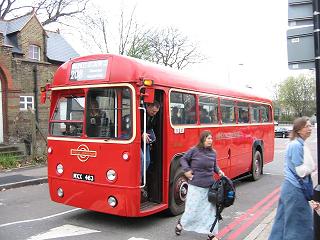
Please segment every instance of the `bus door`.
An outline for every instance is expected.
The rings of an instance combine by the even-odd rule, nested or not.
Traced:
[[[218,151],[218,156],[222,163],[219,163],[220,167],[224,170],[225,168],[229,170],[224,173],[231,177],[235,177],[235,173],[232,170],[234,165],[236,165],[235,158],[236,152],[234,138],[235,138],[234,127],[231,126],[236,123],[235,107],[235,103],[233,100],[225,99],[221,99],[220,101],[221,121],[223,127],[219,128],[219,132],[216,136],[216,141],[219,146]]]
[[[224,128],[215,128],[215,131],[213,132],[214,138],[213,147],[217,152],[217,163],[221,170],[229,177],[230,175],[231,154],[230,139],[226,139],[224,133]]]
[[[236,152],[234,156],[235,157],[235,161],[232,167],[232,171],[237,173],[237,175],[241,175],[243,173],[250,171],[252,155],[252,139],[249,125],[249,103],[237,101],[237,106],[237,126],[234,132],[234,140],[235,148]]]
[[[163,183],[162,175],[163,171],[163,132],[164,106],[163,102],[164,94],[162,90],[155,90],[154,100],[160,104],[160,108],[158,112],[152,119],[152,123],[155,140],[150,146],[150,164],[146,172],[145,178],[145,185],[142,178],[142,187],[145,193],[141,200],[143,202],[150,202],[161,203],[163,200],[163,193],[162,189]],[[144,103],[143,109],[140,112],[140,120],[141,132],[140,137],[144,129],[144,114],[148,115],[147,110],[147,104],[153,104],[151,103]],[[143,141],[141,138],[141,147],[143,150]]]

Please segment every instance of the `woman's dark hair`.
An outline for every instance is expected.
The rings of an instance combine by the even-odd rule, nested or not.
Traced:
[[[196,147],[201,148],[205,148],[205,147],[204,143],[207,137],[211,135],[212,137],[212,135],[211,131],[207,130],[204,130],[200,135],[199,141],[197,145],[196,146]],[[211,145],[210,148],[212,150],[213,150]]]
[[[297,118],[293,122],[293,128],[290,135],[290,140],[294,140],[295,138],[299,137],[299,133],[298,132],[305,127],[307,123],[309,120],[309,118],[305,116]]]

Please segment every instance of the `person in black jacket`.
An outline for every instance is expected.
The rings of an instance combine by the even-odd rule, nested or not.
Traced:
[[[87,133],[88,137],[99,137],[100,133],[101,123],[102,114],[100,110],[98,101],[94,98],[93,97],[90,101],[90,102],[87,119]]]
[[[143,132],[144,130],[143,115],[141,115],[141,137],[142,141],[141,150],[141,178],[145,177],[144,176],[144,163],[143,159],[144,155],[143,148],[143,142],[145,138],[146,144],[146,154],[145,152],[146,158],[146,168],[147,170],[150,164],[150,145],[155,142],[156,138],[154,133],[155,121],[155,117],[158,112],[159,112],[160,108],[160,103],[156,101],[152,102],[154,103],[147,103],[146,106],[147,117],[146,120],[146,133]]]

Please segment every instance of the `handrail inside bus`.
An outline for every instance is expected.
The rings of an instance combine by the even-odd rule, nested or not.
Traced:
[[[143,115],[143,164],[143,181],[141,186],[140,187],[140,188],[144,188],[146,185],[146,108],[142,107],[138,107],[138,109],[143,110],[144,114]]]

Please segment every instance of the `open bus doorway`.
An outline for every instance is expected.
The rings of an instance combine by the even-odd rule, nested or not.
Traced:
[[[154,120],[153,129],[156,137],[156,141],[150,146],[150,164],[147,170],[146,179],[146,186],[144,187],[145,193],[141,195],[142,208],[149,203],[159,203],[163,202],[163,196],[162,185],[163,179],[162,175],[163,171],[163,122],[164,116],[163,91],[159,90],[155,90],[155,95],[154,100],[160,103],[160,107],[159,112],[154,116]],[[140,116],[143,120],[143,111],[141,111]],[[143,146],[143,142],[141,145]]]

